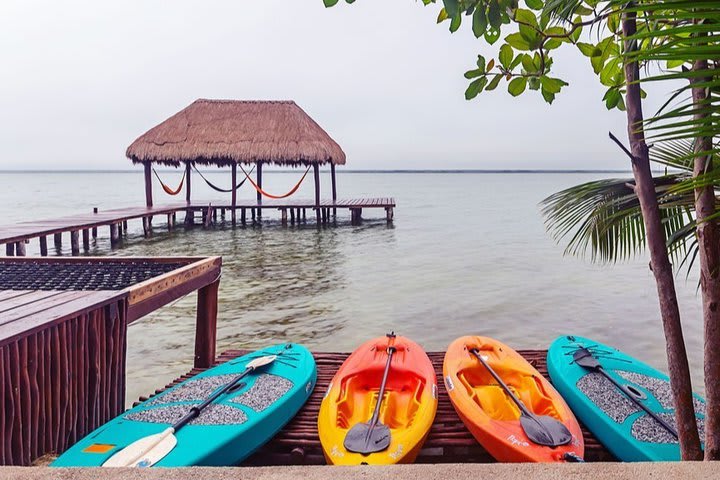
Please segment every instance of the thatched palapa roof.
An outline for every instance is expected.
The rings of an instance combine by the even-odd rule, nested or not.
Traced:
[[[126,155],[135,163],[150,162],[176,166],[185,161],[192,161],[202,164],[227,165],[233,162],[246,163],[266,162],[283,165],[331,164],[345,165],[346,157],[340,146],[311,118],[294,101],[245,101],[200,99],[148,131],[137,139],[127,148]]]

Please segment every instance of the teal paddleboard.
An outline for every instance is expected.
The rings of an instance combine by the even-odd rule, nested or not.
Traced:
[[[238,464],[273,437],[299,410],[308,399],[315,385],[317,376],[316,365],[311,353],[304,347],[296,344],[283,344],[265,348],[207,370],[142,403],[95,430],[60,456],[52,465],[56,467],[87,466],[100,466],[115,453],[140,438],[161,432],[189,411],[192,406],[200,403],[245,370],[245,365],[253,359],[268,355],[277,355],[277,359],[271,364],[259,368],[241,380],[237,388],[223,395],[210,405],[195,420],[175,433],[178,441],[174,449],[155,465],[167,467],[194,466],[222,466]]]
[[[661,372],[613,348],[592,340],[577,336],[562,336],[555,340],[549,348],[547,360],[548,370],[552,383],[564,398],[577,417],[610,452],[620,461],[669,461],[680,460],[680,451],[677,439],[654,419],[633,402],[610,381],[600,374],[577,365],[573,360],[573,354],[581,347],[587,348],[612,378],[628,389],[628,393],[635,397],[675,429],[674,409],[668,376]],[[704,399],[695,394],[694,403],[699,428],[703,439],[705,411]]]

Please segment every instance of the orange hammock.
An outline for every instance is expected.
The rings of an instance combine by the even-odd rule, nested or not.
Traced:
[[[260,188],[243,168],[239,163],[240,168],[245,175],[247,179],[256,190],[263,195],[269,198],[276,199],[282,199],[290,196],[296,192],[300,186],[310,170],[311,166],[308,166],[306,171],[294,187],[288,192],[282,195],[274,195],[266,192]]]
[[[173,196],[179,194],[181,191],[184,183],[185,177],[185,172],[184,172],[179,185],[175,190],[172,189],[163,182],[160,178],[156,170],[153,167],[153,172],[161,185],[164,191],[169,195]]]

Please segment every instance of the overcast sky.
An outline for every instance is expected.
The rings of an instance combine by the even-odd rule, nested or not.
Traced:
[[[480,168],[627,169],[628,161],[607,138],[608,129],[625,136],[623,113],[607,112],[601,101],[603,92],[587,61],[577,51],[569,49],[555,59],[555,73],[571,83],[550,107],[534,91],[513,99],[502,88],[466,102],[464,72],[473,66],[477,53],[494,51],[474,38],[466,26],[452,36],[445,25],[434,24],[440,6],[423,7],[420,0],[361,0],[326,10],[321,0],[133,1],[102,2],[3,0],[0,12],[0,169],[131,169],[123,151],[136,137],[198,98],[261,99],[293,99],[325,128],[347,153],[349,169]]]

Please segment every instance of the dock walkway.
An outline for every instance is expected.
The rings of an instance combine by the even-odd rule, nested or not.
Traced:
[[[317,429],[317,416],[323,397],[334,374],[349,354],[341,353],[312,352],[317,364],[318,378],[316,386],[309,400],[294,419],[267,444],[245,462],[244,465],[267,466],[272,465],[325,464]],[[442,364],[445,352],[429,352],[428,354],[435,368],[439,389],[439,400],[437,414],[426,442],[415,463],[441,463],[494,462],[493,458],[482,448],[466,428],[453,408],[443,384],[442,375]],[[614,457],[583,427],[586,461],[613,461]],[[542,374],[547,378],[546,357],[547,351],[535,350],[518,350]],[[249,352],[241,350],[229,350],[218,356],[216,364],[229,361]],[[196,368],[165,387],[169,388],[205,370]],[[160,394],[165,389],[159,389],[154,394]],[[143,401],[150,397],[142,397],[139,401]]]
[[[352,223],[356,224],[360,222],[363,209],[385,209],[387,221],[392,221],[395,202],[394,198],[356,198],[336,200],[320,200],[318,208],[314,200],[301,199],[265,201],[261,203],[254,201],[237,203],[234,208],[229,203],[205,201],[194,201],[190,203],[179,203],[147,207],[146,206],[122,208],[75,215],[43,220],[23,222],[10,225],[0,226],[0,245],[6,245],[6,256],[25,256],[25,244],[36,237],[39,241],[40,253],[43,257],[48,255],[48,236],[53,235],[55,246],[59,248],[62,244],[62,234],[70,232],[71,248],[73,255],[79,255],[82,235],[82,246],[85,251],[89,250],[91,236],[97,239],[97,228],[109,227],[111,245],[118,243],[123,231],[127,231],[127,221],[137,219],[143,219],[143,229],[146,234],[150,231],[153,217],[167,216],[167,229],[175,228],[177,212],[186,213],[185,224],[195,224],[197,212],[201,214],[200,221],[204,226],[218,221],[218,212],[223,219],[226,212],[230,212],[232,225],[236,225],[236,212],[240,211],[240,224],[246,225],[248,210],[253,222],[262,217],[262,210],[280,210],[282,223],[287,224],[289,219],[291,224],[306,222],[306,209],[314,210],[319,208],[319,218],[322,223],[328,223],[336,214],[337,209],[348,209],[351,214]]]

